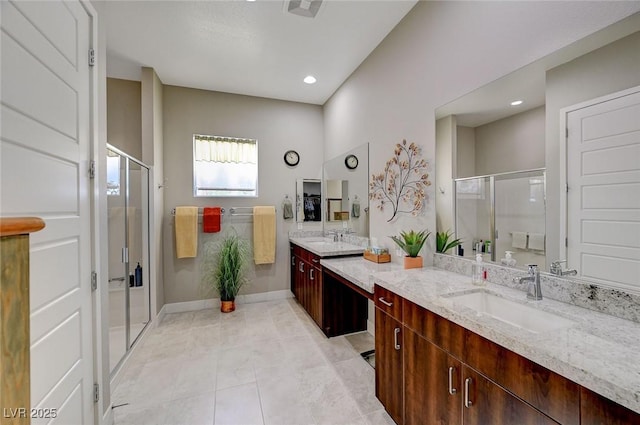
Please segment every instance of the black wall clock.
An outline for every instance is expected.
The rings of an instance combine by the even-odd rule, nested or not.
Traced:
[[[345,157],[345,166],[349,169],[353,170],[353,169],[357,168],[358,164],[358,159],[355,155],[351,154]]]
[[[299,164],[300,158],[299,154],[294,150],[288,150],[284,155],[284,160],[286,164],[290,166],[295,166]]]

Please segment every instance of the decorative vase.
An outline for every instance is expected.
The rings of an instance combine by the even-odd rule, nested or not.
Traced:
[[[404,269],[421,268],[423,267],[423,259],[421,256],[413,257],[405,256],[404,259]]]
[[[235,309],[235,301],[233,300],[229,301],[221,301],[221,312],[224,313],[229,313],[234,311]]]

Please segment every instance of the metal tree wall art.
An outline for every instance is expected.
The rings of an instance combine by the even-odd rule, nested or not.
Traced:
[[[408,145],[405,139],[400,143],[396,144],[393,157],[387,161],[383,173],[373,174],[369,187],[369,198],[374,201],[378,201],[377,209],[384,211],[386,206],[392,209],[392,215],[386,222],[391,222],[398,213],[409,213],[415,216],[421,211],[426,201],[426,188],[431,185],[426,169],[428,164],[425,160],[420,158],[421,149],[413,142]]]

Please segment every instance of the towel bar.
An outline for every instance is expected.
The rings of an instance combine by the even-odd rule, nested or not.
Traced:
[[[199,216],[202,216],[203,212],[203,208],[199,208],[198,213]],[[175,216],[176,210],[177,209],[173,208],[170,213],[173,216]],[[223,208],[221,208],[221,213],[223,214],[225,213],[225,209]]]

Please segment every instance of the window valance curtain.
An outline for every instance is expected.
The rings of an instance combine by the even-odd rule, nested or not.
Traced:
[[[195,161],[207,162],[257,164],[257,141],[254,139],[242,139],[225,137],[209,136],[202,136],[194,135]]]

